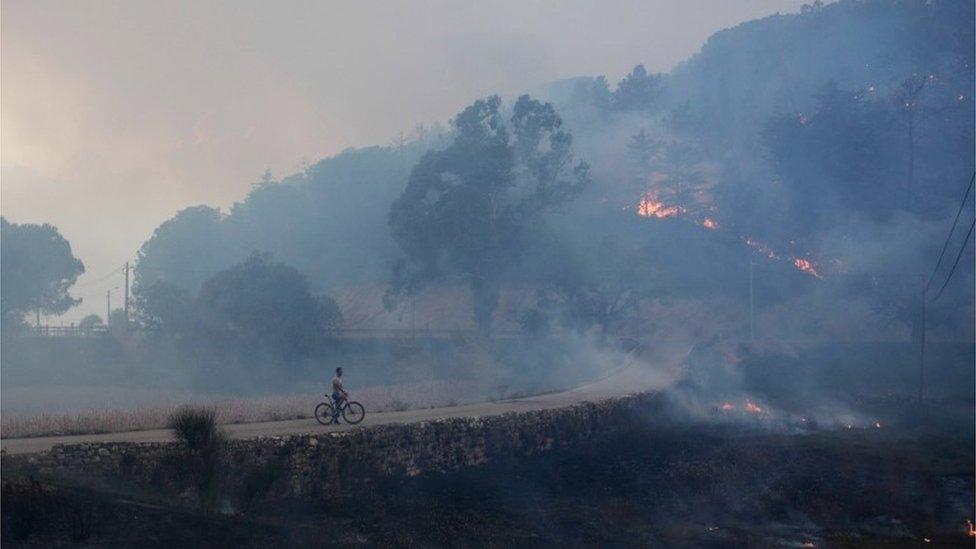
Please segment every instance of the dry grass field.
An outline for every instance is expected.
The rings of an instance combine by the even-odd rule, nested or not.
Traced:
[[[85,389],[85,395],[72,394],[73,401],[63,399],[54,404],[56,393],[35,393],[30,404],[17,407],[17,401],[32,398],[30,393],[11,394],[13,402],[5,404],[0,423],[0,438],[10,438],[105,433],[164,428],[171,413],[182,405],[190,403],[212,407],[216,411],[219,423],[226,424],[312,418],[314,406],[323,400],[323,396],[315,393],[242,398],[196,395],[184,398],[174,394],[156,393],[139,395],[131,400],[109,395],[100,400],[100,392],[117,392],[121,389]],[[400,410],[446,406],[483,400],[478,385],[473,381],[438,380],[434,381],[362,388],[354,392],[353,398],[361,402],[371,411]],[[52,399],[51,412],[39,411],[38,398]],[[92,401],[108,403],[100,406],[92,406]]]

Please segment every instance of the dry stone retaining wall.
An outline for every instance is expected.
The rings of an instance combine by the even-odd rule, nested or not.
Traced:
[[[261,492],[261,498],[320,498],[335,492],[336,487],[363,489],[383,478],[452,471],[496,460],[510,459],[580,443],[598,436],[631,427],[661,405],[656,394],[643,393],[562,408],[484,417],[442,419],[412,424],[390,424],[348,431],[228,441],[223,458],[224,477],[228,493]],[[182,447],[175,443],[107,443],[56,445],[49,451],[36,454],[3,456],[3,465],[48,476],[118,480],[153,489],[164,486],[178,492],[187,486]]]

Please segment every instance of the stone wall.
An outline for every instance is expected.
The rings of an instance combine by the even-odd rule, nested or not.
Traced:
[[[316,499],[335,492],[336,487],[363,489],[384,478],[451,471],[496,460],[511,459],[577,443],[632,426],[661,405],[655,394],[644,393],[562,408],[475,418],[451,418],[411,424],[390,424],[349,431],[228,441],[222,460],[223,491],[243,497],[259,496],[263,499]],[[3,467],[47,476],[117,481],[153,490],[164,488],[175,493],[192,491],[183,447],[176,443],[90,443],[58,446],[39,454],[3,456]]]

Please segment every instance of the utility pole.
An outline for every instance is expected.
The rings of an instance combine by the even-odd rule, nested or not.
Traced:
[[[921,404],[924,398],[924,366],[926,338],[926,313],[927,285],[923,276],[922,281],[923,286],[921,296],[921,324],[919,364],[919,375],[918,402]]]
[[[754,262],[750,259],[749,266],[749,320],[750,342],[753,342],[755,338],[754,321]]]
[[[106,293],[106,315],[105,322],[106,326],[108,326],[110,314],[111,314],[111,304],[110,297],[111,289],[108,289]]]
[[[124,319],[125,325],[124,327],[127,331],[129,324],[129,262],[127,261],[124,267],[125,280],[124,299]]]

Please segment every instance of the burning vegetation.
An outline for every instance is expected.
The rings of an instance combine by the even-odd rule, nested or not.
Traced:
[[[757,404],[753,400],[746,398],[741,407],[727,401],[722,404],[719,408],[722,412],[728,413],[732,413],[740,410],[748,414],[751,414],[759,416],[767,414],[766,413],[763,408]]]
[[[704,202],[696,206],[682,205],[671,201],[667,201],[662,197],[663,193],[657,189],[649,189],[641,197],[637,204],[636,211],[638,216],[647,218],[662,219],[691,215],[695,212],[714,210],[714,207],[707,204],[710,200],[706,189],[698,188],[691,194],[696,202]],[[799,271],[812,277],[820,279],[824,278],[822,272],[811,259],[799,256],[792,256],[792,266]],[[777,261],[781,259],[781,255],[777,253],[769,246],[758,241],[750,236],[744,236],[739,239],[748,246],[771,261]],[[713,217],[707,216],[695,223],[706,229],[713,231],[720,230],[720,225]],[[791,245],[796,245],[795,240],[791,240]]]
[[[807,259],[803,258],[794,258],[794,266],[799,270],[811,276],[818,278],[824,278],[814,267],[811,261]]]
[[[349,363],[356,394],[372,411],[505,398],[515,393],[579,387],[629,361],[640,362],[642,376],[667,376],[676,416],[643,434],[645,418],[614,446],[594,436],[591,449],[546,448],[557,454],[451,477],[404,478],[380,487],[347,537],[314,538],[393,546],[462,544],[759,545],[754,538],[725,538],[733,524],[772,525],[785,515],[834,525],[877,516],[911,525],[885,537],[940,542],[936,518],[958,538],[975,535],[970,508],[951,507],[941,492],[921,501],[917,492],[962,479],[964,496],[972,495],[972,406],[973,354],[972,241],[965,235],[973,194],[958,187],[971,173],[973,100],[971,44],[972,3],[841,0],[745,25],[710,40],[674,74],[650,74],[640,65],[613,88],[602,78],[579,77],[553,84],[538,96],[470,98],[450,129],[402,140],[395,146],[351,149],[275,181],[270,173],[227,212],[205,206],[185,208],[157,228],[136,252],[130,317],[129,262],[111,272],[94,263],[75,296],[66,293],[85,270],[63,238],[45,227],[4,223],[4,297],[21,295],[3,315],[5,386],[104,384],[111,392],[163,384],[185,393],[266,395],[220,403],[214,419],[252,422],[308,415],[309,383],[321,383],[323,365]],[[4,414],[4,436],[158,428],[170,403],[132,412]],[[80,322],[103,329],[56,342],[39,320],[104,296],[125,306]],[[688,509],[698,510],[711,538],[670,540],[662,531],[638,531],[652,517],[666,523]],[[678,360],[640,357],[638,351],[673,344],[711,352],[678,374]],[[910,273],[935,263],[930,294],[878,283],[888,273]],[[965,443],[959,469],[944,473],[943,456],[929,439]],[[432,390],[367,389],[373,383],[413,383],[416,378],[437,380]],[[527,479],[553,502],[509,491],[511,478]],[[67,254],[45,279],[42,293],[34,261]],[[966,424],[928,421],[924,415],[954,412],[963,401]],[[829,544],[817,531],[788,536],[793,547]],[[403,535],[394,528],[421,528],[446,513],[445,528]],[[459,503],[461,480],[488,497]],[[956,211],[959,227],[952,242],[940,240]],[[754,506],[754,513],[716,518],[718,511]],[[616,379],[620,391],[648,389]],[[37,242],[58,243],[50,256]],[[515,523],[543,516],[543,525]],[[925,313],[931,318],[927,353]],[[677,431],[670,446],[658,441]]]
[[[644,217],[652,217],[662,219],[676,216],[684,212],[684,209],[675,205],[667,205],[657,198],[656,193],[649,191],[639,200],[637,207],[637,215]]]
[[[653,173],[647,177],[648,188],[637,202],[637,215],[644,218],[661,219],[680,217],[696,219],[695,224],[711,231],[718,231],[722,228],[712,215],[701,215],[707,212],[713,212],[715,207],[711,198],[709,185],[703,181],[680,193],[672,178],[663,173]],[[771,247],[750,236],[740,236],[739,239],[751,248],[771,261],[778,261],[783,257],[792,257],[792,267],[809,276],[820,279],[824,277],[819,266],[810,258],[789,254],[779,254]],[[790,246],[796,246],[796,240],[790,240]],[[681,200],[681,195],[687,198]]]

